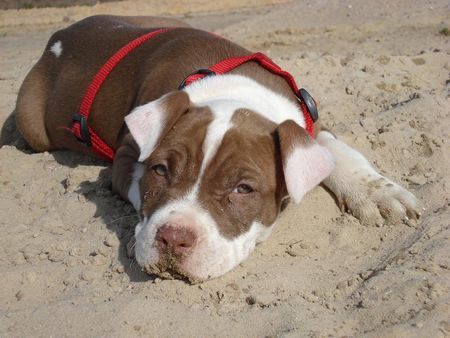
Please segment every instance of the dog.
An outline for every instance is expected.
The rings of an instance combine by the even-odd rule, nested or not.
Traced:
[[[26,77],[19,92],[16,108],[16,124],[24,138],[35,151],[67,149],[113,159],[112,182],[113,190],[133,205],[140,217],[135,229],[134,255],[139,265],[149,274],[203,281],[220,276],[233,268],[245,259],[259,243],[267,239],[281,211],[289,200],[299,203],[307,192],[322,183],[335,197],[341,209],[350,212],[365,224],[382,224],[385,219],[396,220],[419,217],[418,203],[414,195],[377,172],[363,156],[340,140],[329,130],[319,125],[314,101],[304,90],[302,95],[294,91],[288,75],[261,55],[222,74],[211,72],[212,65],[225,66],[221,60],[239,59],[252,53],[218,35],[195,29],[180,21],[166,18],[144,17],[92,16],[53,34],[42,56]],[[128,51],[130,41],[137,46]],[[87,113],[78,113],[88,105]],[[315,120],[313,133],[310,119]]]

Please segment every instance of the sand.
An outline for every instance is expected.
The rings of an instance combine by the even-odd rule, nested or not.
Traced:
[[[84,336],[243,337],[442,337],[450,335],[450,312],[449,111],[450,38],[442,29],[450,26],[450,9],[447,1],[301,1],[178,1],[168,4],[153,0],[105,3],[90,7],[49,8],[0,11],[0,122],[2,127],[0,158],[0,336]],[[291,204],[281,217],[269,240],[258,247],[248,260],[221,278],[195,285],[176,280],[164,280],[144,274],[124,253],[136,219],[132,207],[111,193],[110,168],[103,162],[70,152],[33,153],[18,136],[11,118],[19,86],[31,66],[36,62],[52,32],[86,16],[97,13],[167,15],[179,17],[198,27],[216,32],[251,49],[263,51],[295,75],[299,84],[307,88],[319,101],[321,118],[343,139],[366,155],[382,173],[406,187],[419,198],[425,210],[419,222],[388,224],[382,227],[366,226],[350,215],[341,213],[330,195],[320,186],[308,195],[299,206]]]

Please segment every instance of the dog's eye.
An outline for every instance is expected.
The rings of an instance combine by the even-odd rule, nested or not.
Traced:
[[[233,192],[241,194],[248,194],[254,191],[252,187],[250,185],[246,184],[239,184],[234,190]]]
[[[166,176],[167,176],[168,169],[165,165],[161,164],[157,164],[152,167],[153,170],[157,175],[165,177]]]

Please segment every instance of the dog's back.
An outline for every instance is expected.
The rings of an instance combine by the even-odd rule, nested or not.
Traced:
[[[88,71],[95,72],[101,62],[109,57],[110,49],[118,49],[131,38],[153,29],[161,27],[189,27],[189,25],[175,19],[154,17],[124,17],[103,15],[90,17],[55,33],[50,39],[41,58],[29,73],[21,86],[16,105],[16,123],[19,130],[31,147],[39,152],[59,148],[48,134],[49,127],[46,123],[46,111],[57,110],[61,111],[56,116],[57,123],[67,126],[67,118],[64,113],[68,109],[77,109],[80,98],[78,94],[83,91],[81,87],[86,86],[91,75]],[[69,93],[66,92],[67,88],[64,84],[75,74],[79,77],[79,72],[82,72],[85,81],[71,81],[71,87]],[[60,62],[65,58],[70,58],[74,62]],[[64,92],[62,94],[60,87],[62,83]],[[64,36],[64,46],[61,40]],[[97,63],[90,66],[90,62]],[[63,117],[63,122],[59,117]]]
[[[53,34],[49,40],[42,56],[26,77],[20,89],[16,106],[16,125],[25,139],[34,150],[42,151],[66,148],[86,152],[86,148],[78,144],[74,138],[64,129],[70,122],[72,114],[77,111],[83,95],[92,78],[107,59],[129,41],[155,29],[169,27],[190,28],[188,24],[174,19],[154,17],[124,17],[103,15],[87,18]],[[98,97],[93,109],[92,119],[94,124],[96,119],[96,106],[102,106],[102,112],[107,116],[106,121],[123,123],[123,114],[128,113],[136,98],[134,91],[137,85],[136,68],[141,67],[152,46],[149,42],[149,46],[144,46],[130,55],[114,73]],[[115,146],[117,133],[110,134],[111,129],[119,131],[121,124],[108,129],[108,133],[102,133],[107,142]],[[110,118],[119,113],[122,118]],[[99,120],[104,116],[98,116]]]

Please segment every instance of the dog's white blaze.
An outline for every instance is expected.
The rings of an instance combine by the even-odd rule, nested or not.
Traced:
[[[128,199],[133,205],[135,209],[135,210],[139,211],[141,206],[141,200],[139,184],[140,180],[142,177],[144,173],[144,165],[141,163],[136,162],[135,165],[134,170],[132,176],[132,180],[128,193]]]
[[[50,50],[57,58],[61,56],[63,50],[62,46],[62,42],[59,40],[58,39],[50,48]]]
[[[231,119],[235,111],[239,106],[234,102],[218,100],[208,102],[203,102],[202,105],[207,105],[213,113],[214,119],[208,126],[205,138],[202,145],[202,150],[204,155],[197,180],[187,197],[190,200],[196,200],[198,192],[203,176],[205,170],[217,152],[221,144],[225,134],[232,126]]]

